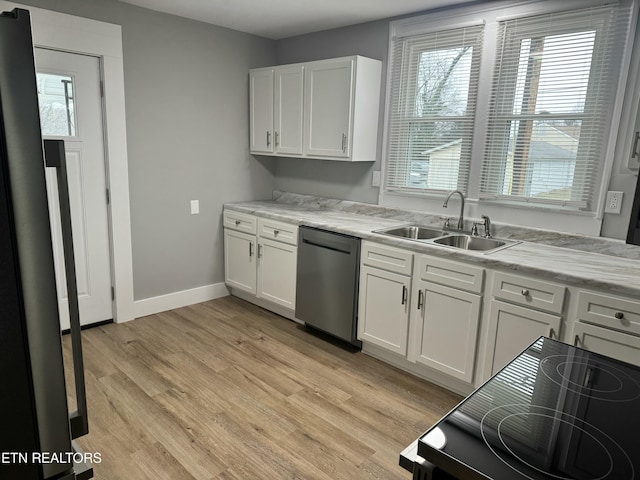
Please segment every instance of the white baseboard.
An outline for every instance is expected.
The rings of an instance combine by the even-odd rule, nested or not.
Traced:
[[[219,283],[159,296],[136,301],[134,303],[134,309],[135,317],[137,318],[202,302],[230,295],[224,282]]]

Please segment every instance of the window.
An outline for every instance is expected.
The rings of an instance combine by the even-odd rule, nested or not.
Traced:
[[[595,181],[601,174],[606,145],[607,118],[615,97],[621,54],[619,33],[615,31],[617,7],[603,7],[565,13],[504,21],[499,24],[499,54],[496,63],[480,198],[502,198],[512,200],[561,205],[589,211],[593,209]]]
[[[445,10],[392,22],[384,163],[384,188],[380,194],[385,204],[407,208],[423,208],[409,196],[432,198],[425,204],[435,206],[446,191],[457,189],[485,206],[496,219],[511,224],[516,207],[531,226],[549,227],[548,218],[553,217],[553,229],[565,224],[567,213],[573,214],[575,228],[583,233],[599,232],[601,219],[597,214],[602,187],[611,168],[624,91],[619,91],[630,61],[637,7],[634,0],[607,3],[597,0],[568,0],[561,2],[543,0],[535,2],[497,2]],[[537,207],[523,212],[528,205]]]
[[[66,136],[71,137],[76,136],[74,98],[74,87],[72,77],[54,74],[41,73],[37,73],[37,85],[40,115],[42,134],[48,136]]]
[[[386,189],[409,193],[421,193],[427,191],[445,191],[455,189],[466,191],[471,150],[482,27],[475,26],[395,39],[394,43],[391,112],[388,140],[388,168],[386,172]]]

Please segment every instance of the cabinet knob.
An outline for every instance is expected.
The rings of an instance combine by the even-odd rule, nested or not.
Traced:
[[[521,291],[521,295],[527,297],[530,295],[530,291],[527,289],[522,289]]]
[[[278,230],[274,230],[274,232],[273,232],[276,237],[279,235],[280,231]]]
[[[615,318],[619,320],[622,320],[624,317],[624,313],[622,312],[616,312],[614,315]]]
[[[240,225],[241,221],[239,220],[235,220],[235,225],[238,226]]]

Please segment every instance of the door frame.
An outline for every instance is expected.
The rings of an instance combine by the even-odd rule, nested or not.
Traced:
[[[124,84],[122,38],[121,26],[33,7],[0,0],[0,10],[7,11],[17,7],[30,10],[34,46],[39,47],[98,57],[100,61],[103,90],[103,118],[105,161],[107,185],[110,191],[110,203],[108,207],[108,218],[110,235],[111,271],[114,290],[113,311],[114,321],[120,323],[135,319],[134,302],[129,190]]]

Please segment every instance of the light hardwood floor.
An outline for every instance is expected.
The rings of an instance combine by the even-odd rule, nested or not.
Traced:
[[[90,433],[77,442],[87,452],[101,452],[102,462],[94,466],[96,480],[180,479],[347,479],[407,479],[411,476],[397,465],[399,452],[461,400],[459,396],[389,366],[362,353],[308,332],[304,327],[233,297],[224,298],[142,318],[125,324],[111,324],[82,332],[88,400]],[[69,339],[65,337],[65,362],[71,364]]]

